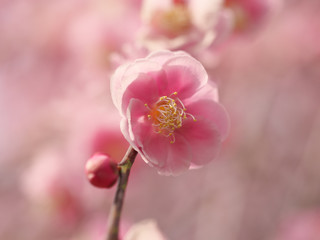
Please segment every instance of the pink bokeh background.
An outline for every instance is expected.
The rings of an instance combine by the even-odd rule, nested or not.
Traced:
[[[231,123],[231,131],[217,160],[197,170],[191,170],[177,177],[160,176],[139,158],[133,167],[125,200],[122,228],[124,232],[137,222],[152,218],[168,240],[320,240],[320,221],[318,216],[320,207],[320,104],[320,2],[316,0],[286,0],[281,3],[270,0],[268,13],[263,13],[263,19],[249,21],[248,28],[232,31],[228,23],[222,22],[218,30],[223,37],[204,52],[197,56],[217,82],[221,102],[229,112]],[[133,44],[143,22],[140,17],[141,1],[110,0],[102,1],[73,0],[55,1],[36,0],[32,1],[4,1],[0,2],[0,214],[0,239],[15,240],[94,240],[103,239],[108,213],[115,190],[94,189],[88,182],[84,172],[85,161],[96,151],[107,152],[119,161],[128,146],[119,129],[119,117],[112,103],[109,88],[109,78],[120,62],[145,55],[145,49],[141,49]],[[230,9],[223,9],[223,16],[228,16]]]

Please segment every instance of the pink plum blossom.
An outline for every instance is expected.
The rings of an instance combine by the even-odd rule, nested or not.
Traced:
[[[232,12],[234,29],[237,32],[243,32],[255,28],[262,23],[270,13],[270,12],[275,10],[279,8],[282,4],[282,0],[267,0],[263,1],[259,0],[225,0],[224,4],[226,8]]]
[[[194,0],[186,1],[182,0],[178,1],[168,0],[159,1],[149,0],[144,0],[142,7],[142,16],[143,26],[140,33],[141,44],[146,47],[151,51],[164,49],[177,50],[192,50],[206,47],[206,46],[210,45],[216,36],[215,28],[220,17],[220,10],[222,6],[222,0]]]
[[[228,117],[225,110],[218,102],[217,86],[208,84],[208,76],[202,65],[195,59],[184,52],[158,51],[151,54],[145,58],[120,66],[111,79],[111,91],[113,102],[122,115],[121,129],[125,137],[129,142],[141,155],[144,161],[157,169],[159,173],[166,175],[176,175],[192,167],[199,167],[213,160],[217,155],[221,142],[226,138],[229,127]]]

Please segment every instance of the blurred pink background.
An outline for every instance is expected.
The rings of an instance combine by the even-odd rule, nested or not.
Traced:
[[[320,24],[320,2],[316,0],[285,0],[281,5],[275,1],[274,6],[260,22],[253,17],[253,27],[233,31],[216,46],[211,47],[209,56],[204,56],[210,76],[217,81],[220,92],[220,100],[229,112],[232,126],[230,135],[224,145],[218,160],[200,169],[189,171],[178,177],[163,177],[138,158],[132,170],[123,213],[123,232],[139,220],[154,219],[165,236],[172,240],[320,240],[320,221],[318,216],[320,207]],[[88,240],[103,239],[109,209],[115,191],[96,189],[89,185],[84,173],[85,161],[96,151],[110,154],[119,161],[128,145],[122,137],[119,128],[119,117],[112,104],[109,89],[109,79],[116,66],[126,58],[141,57],[146,53],[142,50],[129,51],[130,46],[135,40],[138,29],[143,24],[140,16],[141,2],[120,0],[90,1],[82,0],[47,1],[43,0],[23,1],[1,1],[0,2],[0,232],[0,239],[15,240]]]

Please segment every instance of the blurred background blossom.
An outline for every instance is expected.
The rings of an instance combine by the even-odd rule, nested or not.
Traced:
[[[159,226],[150,228],[151,234],[173,240],[312,240],[319,239],[320,175],[320,42],[320,2],[316,0],[261,1],[257,0],[228,0],[216,2],[220,4],[209,30],[215,35],[203,46],[203,51],[185,48],[205,65],[213,79],[218,79],[221,101],[229,111],[232,125],[231,133],[221,152],[219,160],[200,169],[188,172],[178,177],[164,177],[138,159],[133,167],[123,213],[123,236],[137,222],[152,218]],[[0,239],[16,240],[21,239],[76,240],[102,239],[106,228],[107,215],[115,190],[94,189],[84,177],[85,161],[95,152],[108,153],[119,162],[128,145],[119,131],[119,118],[112,104],[109,89],[109,77],[120,63],[148,54],[148,48],[138,35],[146,28],[141,8],[148,1],[103,0],[93,1],[83,0],[45,1],[45,0],[0,1],[0,212]],[[195,46],[204,43],[192,41]]]

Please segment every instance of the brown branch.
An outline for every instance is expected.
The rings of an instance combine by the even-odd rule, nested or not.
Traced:
[[[119,240],[119,226],[122,208],[124,200],[125,191],[127,186],[129,176],[131,168],[137,155],[137,151],[135,150],[130,146],[127,151],[127,152],[122,160],[119,164],[119,178],[116,193],[113,204],[111,207],[110,214],[109,212],[108,230],[106,240]]]

